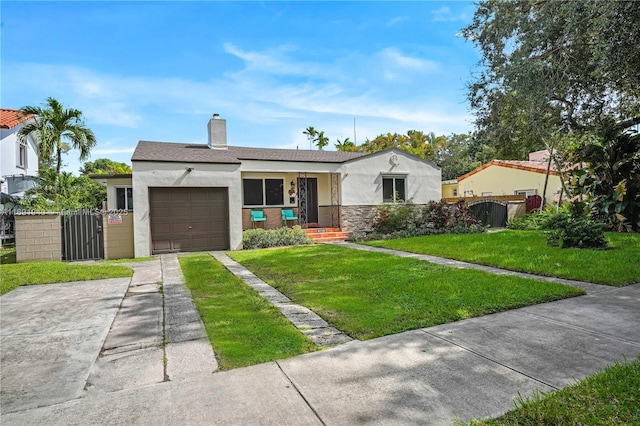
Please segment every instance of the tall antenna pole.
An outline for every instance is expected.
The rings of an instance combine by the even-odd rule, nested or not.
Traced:
[[[356,128],[356,117],[354,117],[354,144],[357,145]]]

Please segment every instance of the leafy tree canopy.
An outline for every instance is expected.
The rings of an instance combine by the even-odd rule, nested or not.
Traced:
[[[114,161],[107,158],[101,158],[94,161],[89,161],[85,162],[83,167],[81,167],[79,171],[81,175],[102,174],[110,175],[127,174],[131,174],[132,172],[131,168],[128,164]]]
[[[515,1],[485,0],[479,2],[472,24],[462,30],[463,36],[481,49],[483,56],[481,69],[469,86],[469,97],[472,108],[477,112],[477,125],[481,136],[495,143],[500,157],[520,158],[525,152],[540,149],[559,132],[594,133],[613,135],[640,123],[640,7],[636,1],[604,1],[600,0],[564,1],[527,0]]]
[[[62,154],[69,150],[69,146],[80,151],[80,160],[86,160],[90,154],[90,150],[96,145],[96,139],[94,133],[86,127],[82,119],[82,112],[72,108],[66,108],[56,99],[49,97],[44,107],[28,106],[21,108],[22,115],[35,115],[37,120],[33,123],[28,123],[19,130],[18,135],[22,140],[31,135],[35,140],[41,162],[45,166],[50,164],[55,167],[55,178],[59,177],[62,164]]]
[[[61,171],[60,175],[56,175],[56,170],[52,168],[39,170],[39,184],[28,191],[21,204],[26,208],[38,211],[52,211],[73,210],[87,208],[99,208],[103,200],[106,200],[106,188],[87,176],[83,176],[77,177],[70,173]]]

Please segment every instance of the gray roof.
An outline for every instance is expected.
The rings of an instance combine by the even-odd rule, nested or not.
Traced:
[[[283,161],[300,162],[340,163],[367,155],[362,152],[352,152],[286,149],[254,148],[229,146],[225,149],[211,149],[205,144],[193,144],[158,142],[140,141],[133,154],[132,161],[176,162],[199,163],[220,163],[239,164],[243,160]]]

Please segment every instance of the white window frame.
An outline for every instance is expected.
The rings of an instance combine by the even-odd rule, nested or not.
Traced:
[[[23,169],[27,169],[28,165],[28,143],[21,141],[17,141],[16,146],[16,167]]]
[[[522,190],[516,190],[514,191],[514,195],[518,195],[525,194],[525,198],[526,198],[533,195],[537,195],[537,189],[524,189]]]
[[[126,195],[126,190],[130,188],[133,193],[133,191],[132,185],[117,185],[119,186],[114,186],[115,190],[115,205],[116,209],[119,209],[118,202],[118,192],[120,189],[125,190],[124,202],[125,206],[124,210],[131,211],[133,211],[133,206],[129,206],[129,203],[128,198]],[[133,194],[131,198],[133,203]]]
[[[407,193],[407,175],[393,174],[382,174],[382,202],[387,204],[406,203]],[[392,179],[393,183],[393,188],[392,194],[393,192],[392,200],[386,200],[384,196],[384,179]],[[396,180],[404,180],[404,199],[396,199],[395,193],[397,193],[396,186]]]

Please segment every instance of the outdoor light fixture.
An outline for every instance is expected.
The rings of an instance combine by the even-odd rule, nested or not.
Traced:
[[[190,172],[194,170],[195,169],[191,167],[187,167],[184,169],[188,172]]]

